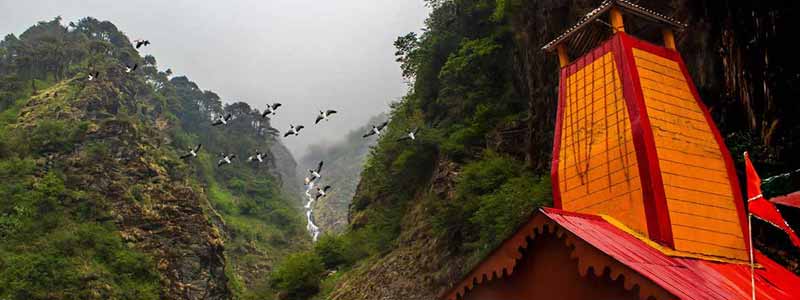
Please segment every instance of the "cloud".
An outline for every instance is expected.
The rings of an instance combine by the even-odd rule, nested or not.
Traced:
[[[129,1],[85,0],[81,1],[43,0],[14,1],[0,0],[0,33],[19,33],[36,22],[61,15],[67,23],[88,16],[113,22],[132,39],[142,37],[154,43],[143,51],[156,57],[162,69],[170,68],[178,75],[186,75],[203,88],[217,92],[225,102],[244,101],[259,109],[276,100],[285,103],[272,125],[284,132],[291,123],[305,125],[308,130],[299,136],[284,141],[297,158],[317,139],[338,140],[351,130],[365,124],[370,117],[388,109],[388,104],[402,97],[407,89],[393,55],[395,50],[392,44],[396,37],[411,31],[419,31],[428,12],[423,1],[369,0],[281,0],[265,1],[243,0],[199,2],[195,1]],[[340,111],[329,123],[312,126],[318,110],[330,108]]]

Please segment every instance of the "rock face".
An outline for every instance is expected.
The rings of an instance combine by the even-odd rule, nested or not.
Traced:
[[[689,30],[678,35],[678,47],[700,92],[734,155],[749,149],[764,165],[765,173],[769,173],[771,165],[786,170],[800,167],[795,147],[800,120],[796,116],[800,107],[792,103],[798,96],[798,61],[791,56],[793,20],[798,13],[797,4],[789,1],[761,2],[730,0],[725,1],[650,0],[637,3],[672,16],[689,24]],[[515,58],[514,85],[530,102],[524,134],[525,159],[531,168],[543,173],[549,169],[557,100],[558,60],[554,55],[541,51],[542,46],[600,3],[593,0],[547,0],[543,1],[514,1],[508,11],[516,43],[514,51]],[[379,257],[366,261],[343,279],[331,295],[331,299],[434,299],[461,276],[457,269],[467,263],[464,257],[452,255],[447,246],[436,240],[430,229],[430,216],[425,216],[432,204],[417,196],[404,216],[400,236],[395,249]],[[456,177],[458,166],[448,166],[448,162],[440,160],[430,183],[432,191],[444,201],[452,197],[454,191],[447,178]],[[361,213],[351,219],[353,228],[368,223]],[[519,135],[521,131],[509,131],[509,135]],[[783,253],[769,249],[766,253]],[[359,191],[367,189],[360,185]]]
[[[301,185],[294,181],[298,176],[296,172],[298,165],[291,153],[281,142],[270,144],[272,145],[269,150],[273,157],[271,169],[273,172],[273,176],[281,180],[281,187],[287,195],[296,195],[301,192]]]
[[[396,248],[384,256],[364,264],[348,275],[331,295],[329,299],[340,300],[348,299],[419,300],[436,299],[437,295],[453,282],[459,279],[462,266],[468,261],[465,255],[454,255],[446,241],[437,239],[432,230],[428,211],[429,202],[424,199],[418,198],[412,201],[411,207],[403,219],[401,233]],[[430,190],[446,201],[453,201],[453,189],[458,172],[458,165],[446,159],[438,159],[430,183]],[[359,226],[369,220],[362,220],[364,214],[353,215],[352,226]]]
[[[17,127],[35,126],[41,120],[56,120],[86,124],[88,130],[73,152],[57,154],[53,158],[67,175],[67,184],[80,187],[88,195],[103,199],[107,209],[118,227],[123,240],[153,257],[161,275],[163,299],[230,299],[232,295],[227,286],[228,279],[225,273],[224,244],[219,230],[209,220],[207,198],[191,185],[180,166],[172,165],[173,161],[166,159],[164,150],[158,144],[164,134],[154,126],[161,117],[158,113],[148,113],[140,117],[123,118],[113,114],[137,107],[137,99],[117,92],[121,89],[132,88],[111,81],[89,85],[79,81],[70,81],[53,88],[60,98],[46,97],[32,101],[21,111]]]

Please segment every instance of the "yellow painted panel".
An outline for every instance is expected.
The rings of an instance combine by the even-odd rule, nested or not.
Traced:
[[[702,113],[699,111],[695,110],[695,103],[668,93],[662,90],[658,90],[651,88],[644,88],[643,91],[646,97],[661,101],[665,104],[669,105],[678,106],[686,109],[690,112],[696,115],[702,117],[698,120],[704,120]]]
[[[655,121],[656,125],[653,126],[654,134],[664,135],[666,139],[671,139],[689,144],[710,146],[714,145],[715,141],[713,137],[709,137],[703,129],[689,125],[685,122],[675,121],[674,118],[680,118],[676,116],[666,114],[660,111],[654,111],[651,121]],[[684,149],[685,152],[701,154],[703,151],[694,152],[695,149],[690,148],[688,149]],[[681,131],[677,131],[679,127]]]
[[[724,221],[733,222],[737,224],[739,223],[738,216],[731,214],[729,214],[730,210],[724,208],[706,205],[704,203],[688,202],[679,201],[667,198],[670,209],[674,211],[686,214],[705,215],[713,215],[718,216]]]
[[[721,195],[732,195],[730,184],[728,184],[713,182],[707,179],[699,179],[691,178],[685,175],[675,175],[662,172],[662,177],[665,185],[692,188],[699,188],[706,192]]]
[[[738,221],[731,222],[699,215],[691,215],[673,210],[672,209],[671,220],[674,224],[682,224],[688,227],[698,228],[720,233],[726,236],[740,237],[741,239],[742,235],[741,228]],[[700,213],[705,213],[711,211],[710,211],[697,212]],[[723,214],[728,212],[724,211]],[[689,234],[690,236],[695,234]]]
[[[675,88],[662,82],[660,78],[640,77],[641,85],[643,89],[660,90],[664,92],[664,93],[668,93],[677,97],[692,97],[691,91],[687,90]]]
[[[724,233],[706,230],[701,228],[677,225],[673,227],[673,237],[676,244],[676,248],[681,249],[685,249],[685,251],[697,253],[703,253],[707,251],[711,251],[715,248],[722,251],[712,255],[722,256],[730,255],[737,258],[737,254],[747,258],[744,246],[744,238],[728,235]],[[703,246],[700,248],[681,248],[678,241],[693,242],[689,244],[696,244]],[[736,253],[740,251],[743,253]]]
[[[637,65],[639,61],[645,61],[654,63],[664,67],[665,68],[671,70],[680,70],[680,66],[676,62],[642,50],[638,49],[634,49],[633,51],[634,57],[637,59]]]
[[[721,174],[720,170],[704,168],[699,166],[694,166],[676,162],[662,160],[660,163],[660,168],[662,172],[669,174],[685,174],[686,177],[692,178],[713,180],[717,180],[726,174]]]
[[[702,133],[699,129],[684,125],[676,124],[672,126],[685,128],[682,132],[678,133],[671,131],[664,130],[661,128],[654,128],[653,134],[664,140],[663,148],[672,150],[702,159],[715,159],[714,156],[718,151],[718,147],[713,140],[702,137]],[[666,123],[671,123],[659,118],[652,118],[650,122],[654,121]]]
[[[659,137],[655,135],[656,141],[656,146],[659,158],[663,157],[672,161],[680,161],[690,165],[701,166],[717,170],[724,171],[725,169],[725,163],[720,159],[715,159],[712,157],[707,157],[701,154],[698,154],[699,151],[686,149],[678,149],[663,147],[659,147]]]
[[[617,161],[610,163],[611,169],[609,175],[609,164],[605,162],[604,166],[593,169],[585,175],[580,175],[576,173],[580,170],[573,168],[569,178],[565,178],[560,188],[564,191],[569,191],[573,189],[580,188],[586,189],[588,184],[596,184],[611,185],[620,183],[630,181],[634,174],[638,174],[638,168],[635,164],[630,166],[625,170],[620,168],[621,163],[619,159]]]
[[[595,214],[606,214],[618,219],[634,230],[646,236],[647,232],[639,173],[627,108],[623,97],[622,86],[612,54],[608,53],[565,79],[566,93],[564,98],[559,156],[559,183],[562,205],[565,210]]]
[[[735,212],[736,211],[735,207],[731,207],[729,204],[731,201],[728,195],[723,195],[712,193],[702,189],[688,188],[676,186],[665,185],[665,189],[669,189],[670,193],[667,199],[672,199],[695,203],[700,203],[704,205],[716,206],[718,207],[727,209]]]
[[[740,259],[747,258],[742,230],[726,165],[720,148],[702,111],[691,92],[690,87],[677,62],[637,49],[633,51],[649,119],[651,124],[663,182],[676,250]]]
[[[688,249],[683,251],[728,258],[744,261],[748,260],[747,251],[742,247],[740,248],[735,245],[723,245],[713,244],[692,240],[686,240],[679,238],[674,238],[674,244],[677,249]]]
[[[704,115],[699,111],[693,109],[690,107],[697,104],[677,100],[674,96],[665,94],[661,92],[648,89],[643,89],[644,97],[649,99],[653,103],[648,105],[648,108],[656,108],[667,111],[672,111],[673,113],[682,115],[692,120],[706,123]]]

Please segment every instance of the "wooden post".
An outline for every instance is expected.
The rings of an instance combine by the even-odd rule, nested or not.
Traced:
[[[557,51],[559,59],[560,65],[562,68],[568,65],[570,62],[569,56],[568,56],[566,48],[564,44],[561,44],[557,45]]]
[[[625,32],[625,30],[623,18],[621,11],[617,7],[613,7],[610,11],[610,18],[611,24],[613,28],[614,33],[621,32]]]
[[[662,33],[665,47],[672,50],[677,50],[676,47],[675,41],[674,34],[671,28],[666,27],[662,29]]]

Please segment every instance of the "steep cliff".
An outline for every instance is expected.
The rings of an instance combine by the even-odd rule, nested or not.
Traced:
[[[378,251],[368,252],[351,267],[344,263],[341,268],[349,270],[335,279],[335,287],[326,292],[333,299],[433,299],[455,281],[535,207],[547,203],[547,181],[556,106],[558,62],[554,54],[544,53],[540,47],[597,5],[601,1],[493,1],[465,0],[461,1],[428,1],[433,9],[422,36],[411,34],[398,38],[398,59],[405,74],[415,81],[409,95],[392,110],[392,134],[382,139],[369,159],[351,206],[351,226],[342,238],[345,244],[352,240],[379,240]],[[678,35],[678,48],[737,162],[742,151],[750,150],[765,175],[794,170],[800,166],[795,154],[799,119],[793,118],[799,107],[791,103],[796,97],[797,63],[790,55],[790,43],[793,17],[798,13],[794,2],[700,1],[638,1],[642,4],[689,23],[688,30]],[[419,146],[398,145],[389,139],[406,127],[426,123],[429,137]],[[768,248],[766,244],[778,245],[771,234],[772,243],[756,242],[760,248],[797,272],[792,253]],[[518,99],[525,99],[524,114],[516,114]],[[410,158],[433,157],[414,160],[414,164],[404,163]],[[512,171],[518,165],[526,165],[524,170]],[[533,187],[528,191],[520,190],[520,186]]]
[[[265,280],[274,262],[292,251],[306,247],[309,241],[302,229],[302,215],[281,189],[281,183],[294,177],[294,161],[278,140],[268,122],[243,102],[223,105],[219,97],[183,77],[171,78],[171,71],[158,71],[154,56],[140,57],[128,40],[112,23],[88,18],[64,28],[58,18],[49,22],[41,22],[17,37],[9,35],[0,44],[0,137],[0,179],[0,299],[197,299],[268,298],[274,296]],[[261,149],[276,149],[263,165],[241,163],[237,168],[217,168],[217,153],[224,151],[244,156]],[[230,113],[235,117],[227,128],[210,128],[211,117]],[[204,144],[199,157],[186,160],[178,158],[197,144]],[[139,64],[138,71],[126,73],[124,65]],[[88,80],[88,72],[100,71],[100,77]]]
[[[269,151],[273,156],[271,169],[274,170],[274,176],[281,179],[281,189],[288,195],[297,195],[301,190],[301,186],[296,183],[301,181],[295,181],[298,176],[297,170],[299,165],[295,160],[288,148],[283,144],[279,142],[271,144]]]

